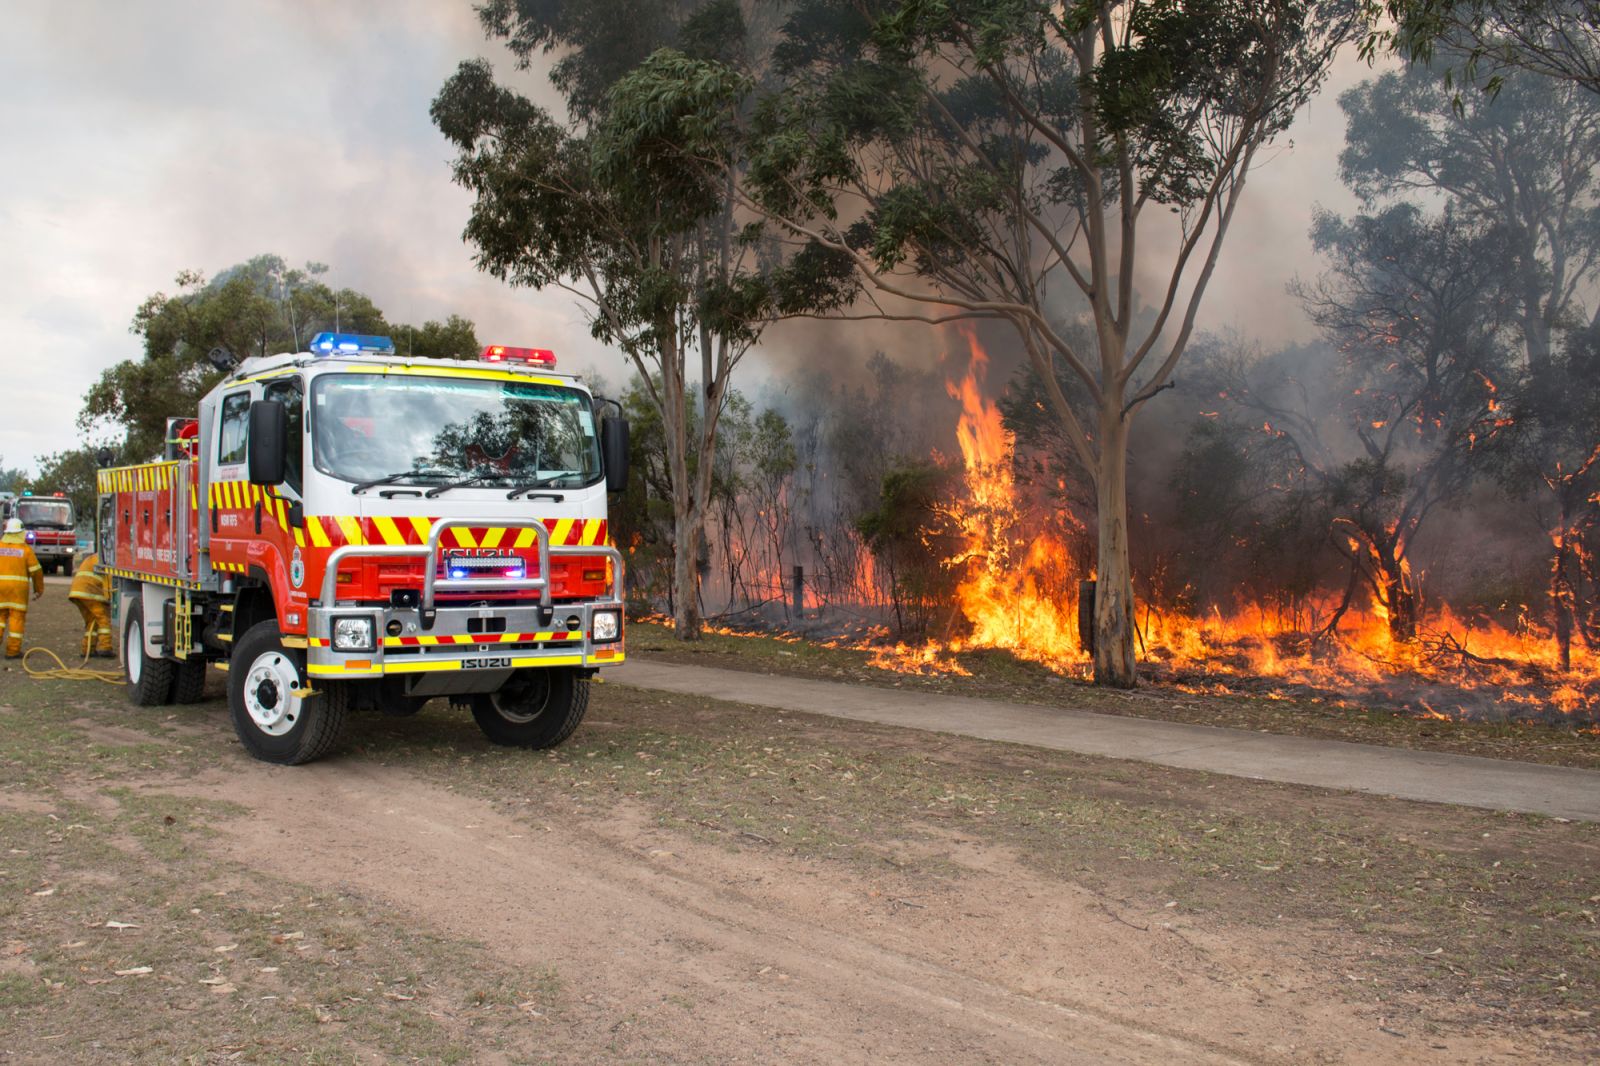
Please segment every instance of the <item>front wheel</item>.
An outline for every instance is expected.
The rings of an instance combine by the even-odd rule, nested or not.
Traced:
[[[341,737],[350,711],[349,687],[335,682],[313,695],[307,696],[303,664],[295,653],[283,646],[276,622],[268,619],[250,628],[236,644],[229,665],[229,708],[235,732],[251,756],[270,763],[296,765],[319,759],[333,749]]]
[[[553,748],[568,738],[580,723],[586,711],[589,695],[589,681],[574,670],[561,668],[537,668],[515,671],[499,691],[472,696],[471,709],[477,724],[490,741],[503,745],[535,749]]]

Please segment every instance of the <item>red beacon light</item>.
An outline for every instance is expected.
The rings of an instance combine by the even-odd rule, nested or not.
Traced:
[[[485,347],[480,356],[480,361],[495,363],[519,363],[553,368],[556,364],[556,358],[553,351],[546,349],[515,347],[500,345],[490,345]]]

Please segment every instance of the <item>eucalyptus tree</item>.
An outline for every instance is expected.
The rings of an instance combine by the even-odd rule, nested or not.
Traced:
[[[176,292],[156,291],[137,308],[129,328],[143,346],[140,358],[122,360],[106,369],[88,391],[77,422],[85,434],[107,426],[123,431],[122,456],[128,461],[140,461],[160,453],[167,417],[193,412],[200,399],[222,376],[206,357],[213,348],[222,347],[240,357],[304,350],[316,333],[327,330],[394,335],[399,353],[427,357],[467,357],[476,347],[472,322],[455,315],[414,328],[390,323],[369,296],[348,288],[334,289],[323,278],[329,268],[316,262],[294,269],[277,255],[261,255],[226,269],[209,279],[199,271],[185,270],[176,277]]]
[[[628,77],[638,64],[671,43],[684,64],[703,64],[710,76],[685,90],[697,98],[722,99],[760,74],[749,48],[751,32],[735,0],[641,5],[608,0],[561,3],[497,0],[481,10],[484,26],[529,66],[536,51],[562,51],[549,77],[566,98],[567,114],[559,117],[497,82],[486,60],[464,62],[432,102],[432,118],[457,151],[454,179],[476,195],[465,232],[481,269],[514,285],[565,290],[585,306],[594,336],[624,353],[661,418],[674,519],[672,607],[677,638],[695,639],[700,629],[696,567],[712,497],[718,428],[734,370],[770,321],[785,314],[830,306],[833,286],[806,258],[788,259],[736,217],[730,189],[742,166],[734,114],[698,105],[665,112],[638,98]],[[681,166],[676,147],[685,141],[704,146],[717,170]],[[698,356],[699,396],[694,395],[692,356]]]
[[[1600,96],[1600,0],[1363,0],[1374,26],[1361,47],[1369,57],[1386,49],[1414,62],[1441,65],[1449,85],[1458,70],[1467,81],[1480,81],[1492,95],[1502,87],[1507,70],[1519,70],[1572,83]]]
[[[1503,233],[1507,250],[1496,259],[1512,296],[1507,320],[1521,354],[1512,398],[1516,458],[1510,483],[1518,492],[1536,489],[1535,505],[1527,510],[1550,545],[1549,608],[1561,660],[1568,661],[1575,624],[1565,571],[1570,553],[1586,550],[1578,530],[1592,527],[1600,502],[1585,498],[1573,471],[1589,471],[1600,448],[1600,430],[1583,416],[1588,408],[1574,399],[1587,385],[1573,378],[1574,361],[1562,353],[1582,348],[1575,336],[1600,329],[1600,97],[1573,82],[1518,73],[1508,76],[1498,94],[1470,94],[1459,100],[1428,69],[1414,66],[1361,84],[1340,97],[1349,122],[1340,167],[1345,180],[1370,208],[1387,203],[1445,201],[1457,215]]]
[[[1354,3],[1307,0],[1076,0],[1064,3],[1035,0],[803,0],[792,7],[774,51],[780,86],[732,81],[722,111],[745,140],[746,164],[732,176],[740,209],[812,256],[819,269],[860,288],[853,313],[940,323],[963,317],[1006,323],[1046,386],[1050,405],[1097,495],[1099,593],[1095,611],[1094,674],[1101,683],[1130,687],[1137,681],[1128,536],[1126,468],[1129,423],[1146,401],[1168,385],[1185,350],[1253,163],[1321,82],[1337,49],[1358,31]],[[659,113],[686,113],[712,101],[701,89],[737,71],[675,53],[658,53],[628,77],[629,91]],[[713,140],[681,142],[682,153],[709,173],[727,173]],[[1078,344],[1062,319],[1072,299],[1085,308],[1091,342]],[[1085,419],[1058,380],[1059,365],[1089,406]]]
[[[1257,427],[1281,465],[1265,481],[1315,496],[1333,549],[1348,562],[1350,578],[1343,601],[1327,623],[1335,627],[1360,590],[1369,593],[1396,643],[1416,641],[1422,601],[1411,552],[1430,516],[1456,502],[1493,460],[1500,433],[1510,425],[1509,400],[1516,380],[1502,327],[1516,305],[1502,267],[1507,255],[1504,231],[1474,223],[1449,209],[1432,218],[1408,203],[1346,219],[1321,211],[1312,230],[1314,244],[1330,261],[1326,273],[1294,288],[1336,355],[1309,373],[1288,353],[1262,360],[1222,359],[1213,364],[1213,390],[1225,407]]]

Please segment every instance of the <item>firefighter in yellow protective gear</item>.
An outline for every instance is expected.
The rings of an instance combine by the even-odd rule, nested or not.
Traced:
[[[44,587],[43,571],[31,547],[26,542],[23,526],[20,520],[13,518],[7,521],[0,539],[0,623],[6,631],[5,654],[8,659],[21,656],[28,602],[28,585],[31,580],[34,600],[42,596]]]
[[[113,657],[108,605],[111,591],[109,574],[96,574],[98,559],[97,554],[91,553],[83,557],[73,579],[68,595],[83,617],[85,628],[83,643],[83,656]]]

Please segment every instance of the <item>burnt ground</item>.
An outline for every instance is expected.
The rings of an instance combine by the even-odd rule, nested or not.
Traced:
[[[1217,679],[1181,678],[1150,681],[1129,692],[1098,688],[999,651],[964,652],[950,657],[969,673],[967,677],[947,672],[905,673],[873,666],[873,652],[773,634],[717,632],[691,644],[675,640],[668,626],[631,620],[628,632],[628,653],[663,661],[928,691],[1156,719],[1585,768],[1600,769],[1600,726],[1563,720],[1559,714],[1542,715],[1543,721],[1459,721],[1420,717],[1371,694],[1297,691],[1270,682],[1229,679],[1225,691]]]
[[[1592,1061],[1600,1051],[1594,1012],[1600,1004],[1600,827],[1316,791],[599,685],[580,732],[554,753],[491,748],[467,718],[436,702],[414,719],[363,718],[343,753],[308,768],[273,768],[247,759],[231,736],[217,673],[206,704],[133,709],[110,684],[30,680],[14,668],[0,673],[0,1057],[24,1061],[515,1061],[1412,1062]],[[30,620],[30,635],[66,651],[75,635],[76,615],[52,600]]]

